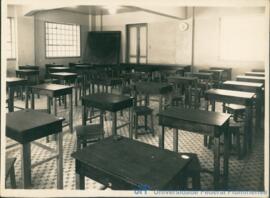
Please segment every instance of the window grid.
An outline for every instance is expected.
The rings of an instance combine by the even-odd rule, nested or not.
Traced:
[[[63,24],[57,23],[47,22],[45,23],[46,45],[46,57],[52,58],[55,57],[80,57],[80,26],[75,24]]]
[[[10,17],[8,17],[7,20],[7,27],[8,25],[7,32],[7,38],[6,45],[7,59],[14,59],[16,58],[16,54],[15,31],[15,27],[14,18]]]

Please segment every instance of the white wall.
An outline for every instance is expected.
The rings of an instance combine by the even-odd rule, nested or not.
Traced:
[[[264,61],[263,57],[265,53],[263,45],[259,49],[252,45],[246,46],[236,46],[236,44],[232,42],[237,37],[242,40],[247,39],[247,35],[250,35],[255,29],[258,34],[248,37],[247,43],[253,43],[260,44],[265,41],[264,37],[265,27],[258,23],[251,23],[251,20],[259,18],[264,19],[264,8],[215,8],[196,8],[195,11],[194,50],[194,65],[196,69],[205,68],[212,66],[232,67],[233,74],[233,78],[237,75],[249,71],[253,68],[264,68]],[[224,36],[224,29],[222,24],[222,20],[226,19],[226,21],[229,17],[232,22],[230,23],[226,23],[226,41],[235,46],[228,48],[233,51],[228,54],[238,54],[240,60],[237,60],[237,56],[224,56]],[[242,27],[244,23],[250,24],[250,29],[241,30],[237,31],[235,27]],[[255,59],[247,54],[256,54]],[[245,56],[242,56],[241,53],[245,53]],[[244,20],[239,20],[240,18],[244,18]],[[256,58],[261,57],[263,58]]]
[[[85,45],[87,40],[87,36],[89,29],[90,22],[89,22],[91,18],[87,15],[77,13],[58,10],[54,10],[50,11],[40,12],[35,15],[35,55],[36,65],[40,66],[41,68],[41,76],[43,76],[45,72],[45,64],[53,63],[60,64],[68,65],[69,62],[72,62],[77,63],[82,61],[83,54],[85,49]],[[46,58],[45,55],[45,21],[62,23],[73,24],[80,24],[81,26],[81,57],[77,58]]]
[[[191,32],[192,24],[192,19],[184,20],[175,19],[146,12],[142,11],[137,12],[125,13],[110,15],[104,15],[101,23],[100,16],[96,16],[96,30],[100,30],[99,24],[103,24],[102,30],[107,31],[121,31],[122,43],[121,41],[122,53],[121,61],[125,63],[126,31],[126,24],[147,23],[148,25],[148,63],[168,63],[175,64],[173,63],[184,64],[191,64],[191,46],[192,36]],[[185,22],[189,24],[189,29],[183,32],[179,30],[179,26],[181,22]],[[184,10],[179,9],[179,13]]]
[[[32,17],[25,17],[23,14],[23,6],[8,6],[7,15],[9,17],[14,17],[15,21],[16,44],[16,59],[14,60],[7,60],[7,75],[10,76],[15,76],[15,71],[19,65],[27,65],[25,64],[34,65],[35,63],[34,41],[34,18]]]

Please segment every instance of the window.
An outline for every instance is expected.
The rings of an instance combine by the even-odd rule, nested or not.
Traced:
[[[7,58],[10,59],[15,59],[16,57],[16,53],[15,36],[15,25],[14,18],[8,17],[7,20],[7,26],[8,24],[7,33],[7,44],[6,42],[7,46],[6,48],[7,50]]]
[[[46,57],[50,58],[57,57],[79,57],[81,52],[80,51],[80,27],[79,25],[71,24],[62,24],[47,22],[45,23],[46,45]]]

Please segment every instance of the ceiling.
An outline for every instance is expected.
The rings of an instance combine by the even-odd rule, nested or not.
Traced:
[[[141,10],[139,7],[129,6],[121,6],[115,7],[117,6],[112,7],[104,6],[78,6],[74,7],[65,7],[58,9],[60,10],[76,12],[81,14],[92,15],[106,15],[111,14],[110,11],[111,10],[116,12],[117,13],[133,12]]]

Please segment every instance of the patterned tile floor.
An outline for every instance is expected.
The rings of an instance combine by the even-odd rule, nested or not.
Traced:
[[[264,160],[264,141],[262,132],[257,132],[254,142],[253,151],[250,155],[239,161],[236,156],[231,156],[229,163],[230,172],[229,175],[229,190],[263,190]],[[213,152],[205,147],[203,145],[203,136],[193,133],[181,131],[179,135],[179,151],[184,152],[192,152],[198,155],[202,168],[212,169],[213,165]],[[64,156],[64,189],[75,189],[75,161],[70,156],[76,146],[76,135],[70,133],[67,126],[64,130],[63,144]],[[32,169],[32,189],[56,189],[56,163],[54,159],[48,162]],[[16,157],[15,169],[16,179],[18,188],[21,188],[21,173],[20,166],[21,162],[20,157],[20,145],[12,148],[7,151],[7,156],[11,157]],[[46,158],[51,154],[37,146],[33,144],[31,146],[32,153],[31,154],[32,163]],[[207,173],[201,173],[201,180],[202,190],[213,190],[213,179],[211,175]],[[154,138],[152,135],[143,135],[138,138],[139,141],[158,146],[158,139],[157,134]],[[171,150],[172,150],[172,131],[166,128],[165,139],[165,148]],[[74,126],[81,124],[81,107],[74,107]],[[92,180],[86,178],[86,189],[99,189],[102,185]],[[36,108],[46,108],[46,98],[41,96],[41,98],[36,100]],[[110,135],[111,122],[108,118],[105,122],[105,128],[106,136]],[[128,128],[124,126],[119,132],[120,135],[128,136]],[[53,141],[46,143],[44,138],[37,141],[44,143],[53,148],[55,145]],[[20,100],[16,100],[15,105],[23,107],[24,103]],[[152,108],[157,109],[157,102],[151,102]],[[157,124],[157,119],[155,119],[155,131],[159,130],[159,126]],[[7,145],[11,144],[14,142],[7,138]],[[63,112],[58,114],[64,116],[68,113],[67,112]],[[7,184],[7,188],[11,187],[8,180]],[[60,107],[62,112],[64,107]],[[126,113],[128,112],[124,112],[124,118]]]

